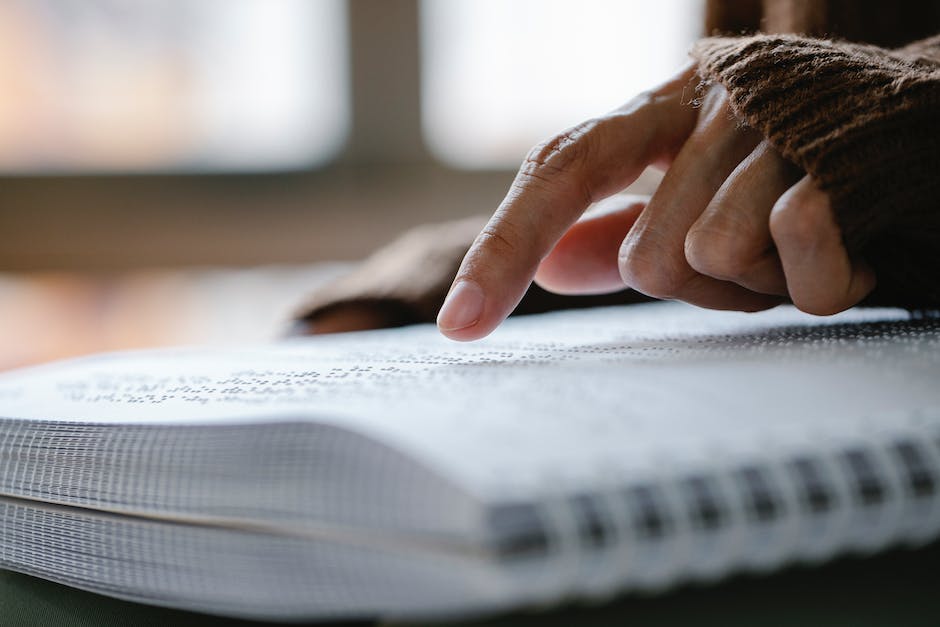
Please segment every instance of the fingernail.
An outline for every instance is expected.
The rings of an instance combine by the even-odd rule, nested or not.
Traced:
[[[438,315],[437,322],[440,329],[446,331],[452,331],[467,328],[478,322],[482,316],[484,305],[484,297],[483,290],[476,282],[466,279],[461,279],[455,285],[448,295]]]

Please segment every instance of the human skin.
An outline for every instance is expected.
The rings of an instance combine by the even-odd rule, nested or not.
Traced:
[[[440,331],[453,340],[469,341],[487,336],[511,313],[533,280],[548,290],[570,294],[604,293],[631,287],[654,298],[682,300],[706,308],[757,312],[790,300],[800,310],[819,315],[831,315],[855,305],[875,287],[875,275],[863,260],[848,256],[827,194],[752,130],[735,120],[724,87],[714,83],[697,92],[698,78],[693,64],[665,83],[607,114],[584,122],[535,147],[525,159],[507,195],[466,254],[437,320]],[[590,204],[613,195],[633,182],[648,165],[666,170],[660,186],[648,201],[632,200],[615,209],[581,217]]]

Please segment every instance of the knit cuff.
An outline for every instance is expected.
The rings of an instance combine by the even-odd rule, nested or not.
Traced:
[[[704,79],[718,81],[728,90],[732,109],[744,123],[760,132],[787,158],[813,176],[824,191],[828,192],[848,250],[865,258],[874,267],[880,283],[875,298],[880,303],[916,308],[940,306],[940,75],[940,36],[892,52],[873,46],[785,35],[761,35],[741,38],[708,38],[698,42],[692,50]]]

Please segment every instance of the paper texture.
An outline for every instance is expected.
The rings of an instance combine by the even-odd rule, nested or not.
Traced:
[[[360,432],[395,446],[479,492],[497,498],[575,490],[628,476],[659,475],[837,445],[891,431],[902,433],[935,418],[940,404],[940,325],[935,321],[909,320],[902,311],[861,309],[823,320],[784,307],[758,314],[715,312],[669,303],[553,314],[512,320],[487,340],[472,344],[450,343],[429,326],[301,340],[246,348],[179,349],[99,356],[10,374],[0,379],[0,411],[4,417],[76,422],[189,424],[317,420]]]

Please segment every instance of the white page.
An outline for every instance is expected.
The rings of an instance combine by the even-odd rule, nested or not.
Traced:
[[[886,430],[904,432],[934,418],[914,415],[915,410],[940,408],[940,326],[935,322],[907,322],[903,311],[858,310],[827,319],[810,317],[786,307],[758,314],[715,312],[672,303],[549,314],[510,320],[488,340],[465,345],[447,341],[431,326],[299,340],[245,348],[192,348],[105,355],[31,369],[0,377],[0,416],[77,422],[194,424],[315,419],[361,432],[401,448],[474,489],[496,498],[549,493],[612,481],[624,474],[659,474],[865,438]]]

